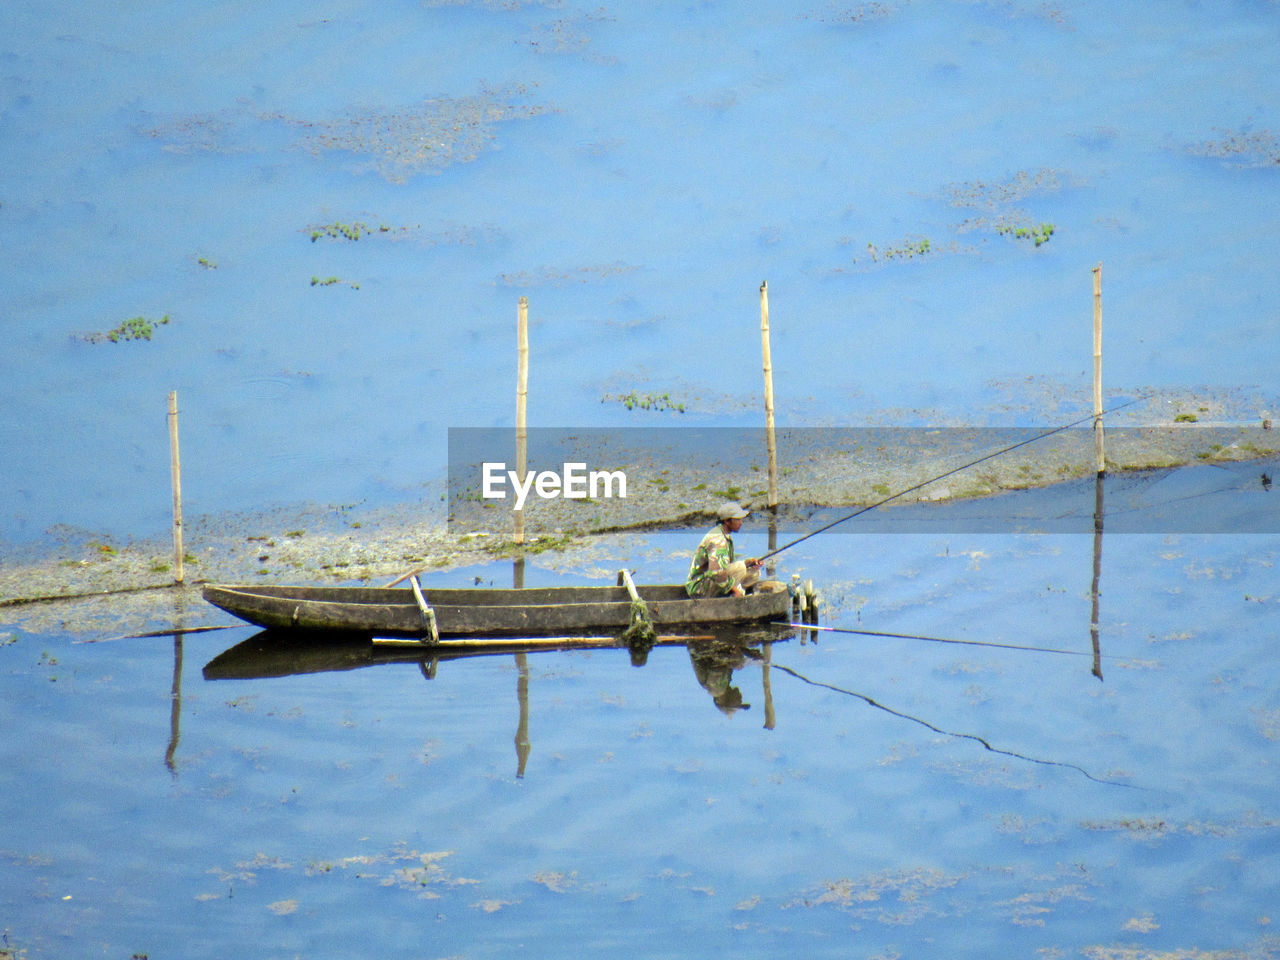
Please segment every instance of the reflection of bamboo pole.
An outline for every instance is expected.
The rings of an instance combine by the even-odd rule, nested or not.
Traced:
[[[517,653],[515,657],[518,671],[517,691],[519,704],[519,722],[515,740],[518,763],[516,778],[523,778],[531,749],[531,743],[529,739],[529,674],[527,656],[523,653]]]
[[[763,281],[760,287],[761,327],[765,407],[768,454],[768,506],[775,510],[779,502],[778,491],[778,473],[774,415],[774,404],[767,283]]]
[[[181,584],[184,579],[184,560],[182,526],[181,475],[179,445],[177,391],[170,391],[168,398],[168,418],[171,453],[171,474],[173,505],[173,526],[175,582]]]
[[[1096,476],[1094,527],[1093,564],[1091,592],[1092,608],[1090,630],[1093,653],[1093,663],[1092,674],[1102,681],[1099,627],[1099,610],[1100,606],[1099,593],[1101,566],[1104,513],[1103,504],[1103,494],[1104,474],[1100,472]]]
[[[772,643],[764,643],[762,647],[763,660],[762,665],[762,674],[763,694],[765,701],[764,713],[765,711],[764,729],[774,730],[776,723],[776,715],[773,701],[771,685],[771,661]]]
[[[518,304],[518,365],[516,427],[516,464],[515,469],[518,480],[522,485],[527,469],[527,420],[528,370],[529,354],[528,331],[528,297],[520,297]],[[516,544],[523,544],[525,540],[524,519],[522,510],[515,510],[513,517],[514,524],[513,539]]]
[[[176,757],[180,734],[181,694],[181,682],[183,658],[183,635],[180,631],[174,633],[174,666],[171,690],[170,740],[165,755],[165,764],[173,775],[177,776]]]
[[[176,756],[180,737],[181,697],[181,686],[183,666],[183,637],[187,630],[183,629],[185,618],[185,606],[184,595],[180,590],[174,593],[175,608],[174,617],[174,663],[171,687],[170,739],[165,756],[165,764],[173,775],[177,777]]]
[[[523,778],[528,758],[531,751],[531,744],[529,738],[529,704],[528,700],[529,686],[529,674],[527,656],[524,652],[516,652],[515,658],[518,674],[517,690],[519,711],[519,721],[514,741],[518,759],[517,778]],[[513,560],[513,588],[520,589],[524,588],[525,558],[521,556]]]
[[[1102,347],[1101,262],[1093,270],[1093,382],[1094,424],[1096,455],[1096,472],[1100,475],[1105,473],[1105,462],[1102,393]]]

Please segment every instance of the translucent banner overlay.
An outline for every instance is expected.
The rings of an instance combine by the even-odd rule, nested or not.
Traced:
[[[509,537],[518,506],[529,538],[614,529],[691,527],[708,525],[721,502],[737,501],[754,511],[747,525],[772,523],[780,533],[800,535],[854,513],[830,533],[1087,533],[1102,522],[1109,533],[1280,533],[1280,490],[1272,491],[1272,476],[1280,473],[1280,432],[1256,427],[1176,424],[1163,427],[1121,428],[1105,431],[1107,475],[1097,483],[1094,431],[1089,428],[783,428],[776,431],[778,509],[769,511],[768,436],[763,428],[535,428],[527,431],[526,473],[517,471],[517,437],[513,428],[453,428],[449,430],[448,500],[450,533]]]

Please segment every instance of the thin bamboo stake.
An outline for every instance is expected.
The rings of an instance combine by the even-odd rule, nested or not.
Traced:
[[[779,504],[778,487],[778,472],[774,412],[774,404],[767,282],[762,282],[760,287],[761,327],[766,423],[768,455],[768,506],[774,510]]]
[[[527,468],[527,419],[528,371],[529,354],[528,331],[528,298],[521,296],[518,302],[518,366],[516,424],[516,464],[515,469],[519,482],[523,484]],[[516,544],[523,544],[525,540],[524,520],[523,511],[518,509],[513,512],[513,539]]]
[[[1094,428],[1095,437],[1096,471],[1098,475],[1105,474],[1105,462],[1102,391],[1102,330],[1101,275],[1102,266],[1100,262],[1093,270],[1093,372]]]
[[[184,561],[182,517],[181,478],[178,423],[177,391],[171,391],[168,396],[168,418],[171,453],[171,472],[173,507],[173,528],[175,583],[181,584],[184,580]]]

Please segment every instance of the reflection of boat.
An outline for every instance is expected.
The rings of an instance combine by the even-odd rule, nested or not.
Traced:
[[[202,670],[205,680],[265,678],[356,669],[382,664],[397,663],[418,664],[429,677],[434,675],[436,666],[443,661],[502,654],[591,648],[629,650],[626,644],[613,637],[586,636],[570,637],[447,640],[429,645],[415,642],[379,643],[350,634],[310,634],[295,630],[285,631],[265,630],[215,656]],[[726,629],[694,636],[658,636],[655,646],[688,645],[690,650],[731,649],[738,651],[790,638],[792,632],[767,627]]]
[[[404,588],[219,585],[205,585],[202,596],[209,602],[250,623],[274,629],[414,636],[533,636],[607,629],[626,629],[631,622],[632,602],[625,586],[556,587],[515,589],[459,588],[419,591],[417,584]],[[682,585],[637,586],[652,625],[660,630],[677,626],[708,626],[786,618],[791,602],[788,592],[756,593],[743,597],[689,598]]]
[[[265,630],[217,655],[202,669],[205,680],[263,678],[348,670],[389,663],[417,663],[509,651],[510,648],[471,646],[459,649],[427,648],[420,644],[383,645],[370,643],[367,638],[337,634],[310,634],[298,631]]]
[[[403,638],[387,645],[349,634],[265,630],[217,655],[202,669],[205,680],[241,680],[349,670],[389,663],[415,664],[426,679],[432,680],[441,661],[514,653],[519,720],[515,737],[517,779],[524,776],[531,751],[529,693],[530,674],[527,653],[588,647],[631,651],[633,665],[643,665],[648,651],[637,657],[637,651],[614,637],[560,637],[488,639],[462,638],[427,645]],[[761,661],[765,703],[764,726],[771,730],[775,723],[769,674],[772,643],[792,637],[792,630],[757,624],[745,626],[710,628],[704,634],[681,636],[658,636],[653,645],[687,645],[698,681],[711,693],[718,708],[729,714],[747,707],[738,688],[729,686],[732,673],[750,659]]]

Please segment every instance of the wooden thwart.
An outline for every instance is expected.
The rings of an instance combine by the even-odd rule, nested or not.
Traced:
[[[619,586],[625,586],[629,596],[633,603],[642,603],[642,602],[629,571],[624,568],[619,571],[617,582]]]
[[[636,649],[651,647],[657,635],[647,606],[641,598],[627,569],[623,568],[618,573],[618,583],[626,589],[630,599],[629,623],[625,631],[618,638]]]
[[[410,582],[415,599],[422,616],[422,624],[427,637],[433,642],[439,643],[439,634],[435,614],[426,601],[421,589],[417,575],[410,576]]]

